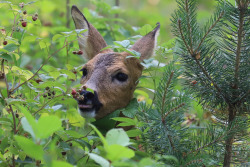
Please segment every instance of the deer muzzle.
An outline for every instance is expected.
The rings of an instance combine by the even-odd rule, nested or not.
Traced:
[[[83,90],[79,93],[85,98],[79,99],[77,99],[80,114],[84,117],[95,117],[98,112],[102,106],[102,103],[99,101],[98,96],[96,91],[93,93],[86,90]]]

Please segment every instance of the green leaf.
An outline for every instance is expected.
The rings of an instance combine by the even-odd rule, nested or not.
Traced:
[[[129,138],[130,137],[136,137],[140,135],[141,133],[142,135],[142,131],[138,129],[134,129],[132,130],[126,131],[126,132]]]
[[[96,154],[92,153],[88,153],[89,157],[92,159],[97,163],[103,167],[110,167],[110,165],[109,161],[108,161],[102,157]]]
[[[32,158],[39,160],[42,160],[43,158],[43,154],[44,154],[42,146],[40,145],[35,144],[34,142],[29,139],[26,138],[22,136],[15,136],[15,140],[16,140],[18,144],[25,153]]]
[[[109,145],[108,144],[106,140],[99,130],[93,125],[91,124],[88,125],[91,126],[92,129],[97,133],[101,140],[105,148]]]
[[[126,48],[130,45],[130,41],[129,40],[126,40],[122,41],[115,41],[114,44],[118,46],[122,46],[122,47]]]
[[[123,114],[128,117],[133,118],[134,118],[134,117],[138,111],[138,103],[136,98],[135,98],[133,99],[132,99],[128,106],[123,110],[122,111]]]
[[[58,39],[64,36],[60,34],[57,34],[53,36],[52,41],[54,42]]]
[[[8,61],[12,61],[12,57],[8,54],[6,53],[4,53],[0,55],[0,58],[2,58]]]
[[[18,47],[19,46],[13,43],[9,43],[11,44],[6,45],[3,49],[7,50],[8,52],[12,52],[16,50]]]
[[[116,161],[121,159],[124,158],[130,158],[134,157],[135,154],[133,150],[130,149],[120,145],[114,144],[115,145],[108,146],[107,150],[106,148],[107,153],[106,157],[110,160],[112,161]]]
[[[50,167],[74,167],[74,166],[66,162],[62,161],[52,161],[52,166]]]
[[[61,120],[56,116],[45,116],[43,117],[42,117],[38,120],[37,125],[37,126],[39,133],[37,137],[42,138],[46,138],[50,136],[56,131],[60,129],[62,124],[61,125]]]
[[[142,36],[144,36],[150,32],[151,30],[152,32],[152,28],[153,29],[151,25],[147,24],[143,26],[139,31]]]
[[[121,129],[112,129],[107,132],[106,137],[106,138],[108,145],[118,144],[119,145],[126,146],[130,145],[129,138],[125,131],[124,130],[120,128]]]

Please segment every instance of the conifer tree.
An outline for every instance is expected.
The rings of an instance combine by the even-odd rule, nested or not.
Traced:
[[[234,160],[232,157],[232,149],[234,141],[240,141],[246,138],[245,131],[247,127],[247,116],[249,113],[249,95],[250,91],[249,86],[250,56],[250,19],[249,0],[236,0],[234,5],[225,0],[218,0],[218,6],[213,16],[203,28],[199,26],[196,19],[197,13],[197,0],[177,0],[178,6],[178,10],[173,14],[172,21],[173,31],[177,38],[177,45],[176,54],[180,56],[185,69],[185,73],[187,80],[186,84],[188,84],[201,104],[205,107],[210,107],[214,111],[221,111],[212,113],[224,121],[226,130],[224,138],[224,157],[223,166],[228,167]]]

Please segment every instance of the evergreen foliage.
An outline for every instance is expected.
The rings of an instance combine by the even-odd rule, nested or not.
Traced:
[[[247,131],[247,118],[249,111],[249,66],[250,26],[249,22],[250,18],[249,4],[249,0],[236,0],[234,5],[227,1],[219,0],[217,9],[213,16],[204,28],[200,28],[196,19],[197,4],[196,0],[177,0],[178,5],[178,9],[173,15],[172,20],[173,32],[177,37],[177,45],[176,54],[180,56],[185,68],[185,76],[188,78],[186,83],[195,94],[201,104],[205,107],[209,106],[215,116],[223,122],[221,125],[217,124],[217,130],[227,128],[227,130],[223,136],[225,143],[223,143],[224,151],[224,166],[230,166],[230,163],[238,161],[237,158],[232,159],[232,146],[234,142],[240,142],[245,143],[246,133],[241,133]],[[218,142],[216,138],[214,144]],[[215,144],[212,148],[216,149]]]

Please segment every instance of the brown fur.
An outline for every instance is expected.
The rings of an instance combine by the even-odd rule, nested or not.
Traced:
[[[126,107],[130,101],[133,97],[133,93],[136,87],[138,80],[142,73],[143,68],[140,62],[144,59],[146,59],[153,55],[154,49],[156,45],[156,40],[159,30],[160,25],[158,24],[156,28],[145,36],[140,39],[135,43],[131,49],[135,50],[141,53],[141,57],[140,60],[135,58],[126,58],[130,54],[125,52],[119,53],[114,52],[110,49],[105,50],[101,52],[99,51],[108,45],[100,34],[86,19],[76,6],[72,6],[72,16],[75,23],[76,29],[87,29],[88,31],[82,34],[84,36],[79,38],[79,46],[81,50],[85,53],[84,57],[90,60],[83,66],[88,72],[87,76],[81,79],[81,84],[86,87],[92,89],[97,92],[99,100],[103,105],[98,112],[95,118],[99,119],[120,108]],[[120,82],[112,79],[119,71],[128,75],[128,80],[124,82]]]

